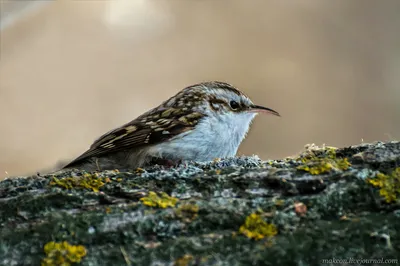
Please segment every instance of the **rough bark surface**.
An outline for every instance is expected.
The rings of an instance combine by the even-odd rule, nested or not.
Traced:
[[[89,173],[77,170],[56,172],[52,174],[13,178],[0,182],[0,265],[56,265],[61,262],[73,264],[77,262],[82,265],[301,265],[340,264],[340,259],[378,259],[400,261],[400,142],[380,142],[337,149],[328,147],[320,148],[311,145],[297,157],[274,161],[262,161],[255,157],[245,157],[216,161],[204,164],[192,163],[172,168],[155,167],[128,171],[101,171]]]

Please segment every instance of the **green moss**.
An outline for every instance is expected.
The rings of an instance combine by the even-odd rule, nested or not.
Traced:
[[[390,203],[396,201],[400,195],[400,167],[398,167],[388,175],[381,173],[376,174],[375,178],[371,178],[367,179],[367,182],[371,184],[375,187],[376,187],[380,188],[379,192],[382,197],[385,198],[386,202]]]
[[[343,171],[348,169],[351,165],[347,158],[336,158],[336,148],[330,147],[326,147],[328,148],[323,149],[321,154],[317,155],[313,152],[302,155],[296,160],[301,161],[302,165],[298,166],[297,169],[299,170],[308,172],[313,175],[317,175],[327,173],[334,169]]]
[[[44,246],[44,251],[46,254],[46,258],[43,259],[41,263],[42,266],[53,266],[58,265],[63,266],[67,266],[71,265],[75,263],[79,263],[84,256],[86,256],[87,252],[85,247],[81,245],[70,245],[67,241],[57,243],[52,241],[48,243]]]
[[[173,197],[167,196],[169,195],[163,192],[162,192],[159,197],[155,192],[151,191],[150,191],[147,197],[144,197],[139,200],[142,201],[144,205],[152,207],[165,208],[170,207],[174,207],[178,201],[178,199]]]
[[[252,239],[258,240],[262,239],[266,237],[271,237],[276,235],[277,234],[277,230],[275,225],[267,223],[261,218],[261,216],[255,213],[253,213],[247,217],[246,218],[245,223],[240,227],[239,232],[243,234],[249,238],[254,238]]]
[[[57,177],[53,177],[51,182],[50,183],[51,186],[56,186],[67,189],[80,188],[82,188],[92,190],[95,192],[99,192],[99,188],[103,186],[105,182],[110,182],[109,178],[105,178],[105,179],[98,177],[97,173],[93,174],[86,173],[81,176],[72,177],[68,177],[59,179]]]

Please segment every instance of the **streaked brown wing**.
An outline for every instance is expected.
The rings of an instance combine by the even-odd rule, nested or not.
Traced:
[[[156,144],[169,139],[193,128],[204,115],[200,113],[190,113],[186,110],[178,109],[163,109],[165,110],[154,111],[138,118],[124,125],[105,134],[96,140],[87,151],[64,167],[70,167],[91,157],[95,157],[102,156],[106,154],[124,150],[138,148],[143,146]]]

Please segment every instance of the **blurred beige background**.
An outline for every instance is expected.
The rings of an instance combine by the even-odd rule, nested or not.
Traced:
[[[373,0],[336,1],[311,0],[295,1],[172,0],[34,1],[1,0],[0,107],[0,177],[20,175],[51,168],[59,161],[71,159],[84,151],[99,135],[134,118],[162,101],[187,85],[207,80],[220,80],[235,84],[253,98],[255,102],[279,111],[283,117],[258,116],[239,154],[257,154],[263,159],[278,158],[295,154],[308,143],[342,146],[379,140],[400,139],[400,0],[377,1]]]

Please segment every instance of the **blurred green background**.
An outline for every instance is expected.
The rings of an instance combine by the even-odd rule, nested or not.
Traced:
[[[309,143],[343,146],[365,142],[400,139],[400,0],[377,1],[373,0],[335,1],[312,0],[294,1],[173,0],[33,1],[1,0],[0,93],[0,177],[31,173],[45,169],[51,169],[57,162],[71,159],[86,150],[95,138],[109,130],[131,120],[188,85],[207,80],[219,80],[234,84],[250,96],[256,103],[278,110],[283,117],[258,116],[248,137],[241,147],[239,154],[257,154],[263,159],[274,159],[295,154]]]

